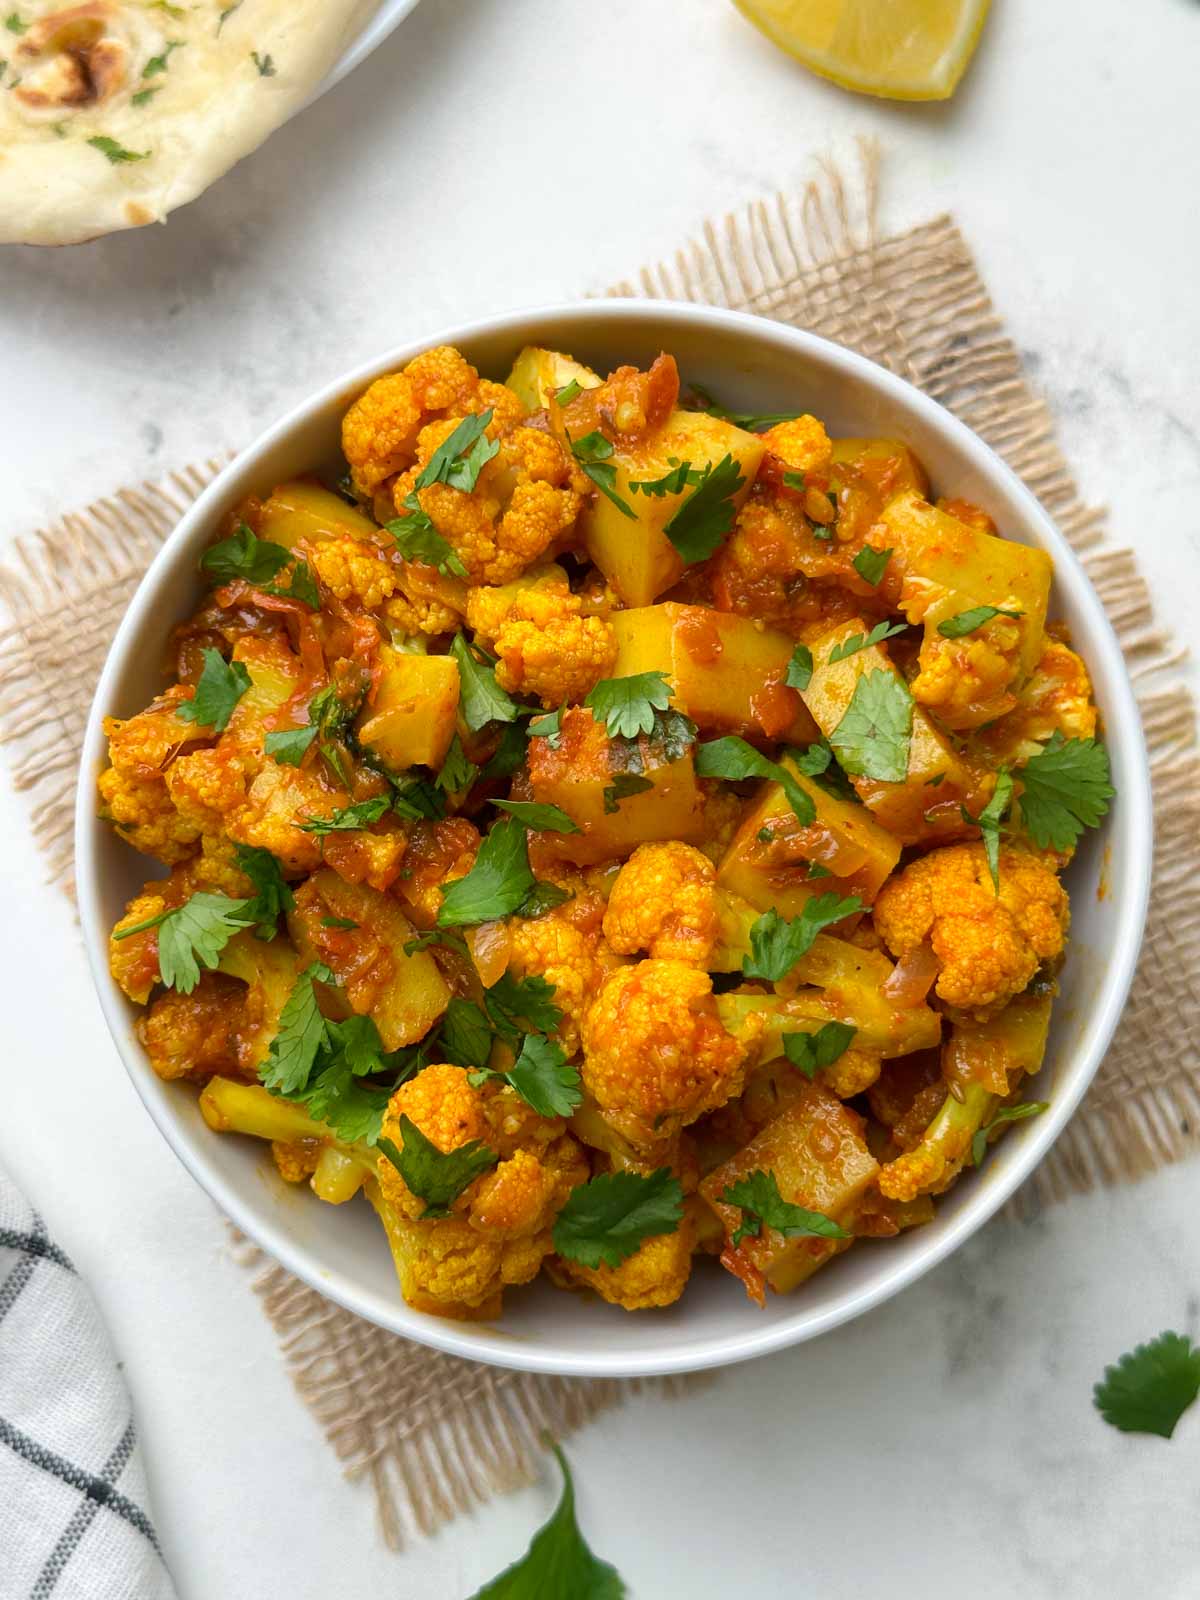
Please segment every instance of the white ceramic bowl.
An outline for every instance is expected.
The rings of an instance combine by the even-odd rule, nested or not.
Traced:
[[[377,7],[372,8],[362,28],[340,57],[314,95],[314,100],[333,87],[365,60],[418,4],[418,0],[381,0]]]
[[[879,1304],[943,1259],[995,1212],[1043,1157],[1075,1109],[1105,1050],[1128,992],[1141,936],[1151,861],[1151,801],[1139,718],[1116,638],[1075,557],[1039,504],[991,450],[938,404],[864,359],[817,337],[746,315],[678,304],[607,300],[497,316],[393,350],[331,384],[272,427],[219,476],[183,519],[154,561],[123,620],[100,681],[86,734],[77,817],[78,891],[83,930],[105,1016],[133,1081],[164,1136],[223,1212],[289,1270],[346,1307],[385,1328],[453,1353],[516,1368],[596,1377],[675,1372],[735,1362],[811,1338]],[[891,1240],[862,1242],[792,1296],[772,1297],[765,1312],[751,1306],[738,1284],[709,1261],[701,1262],[680,1305],[636,1316],[538,1284],[508,1293],[503,1318],[492,1325],[451,1322],[412,1311],[401,1301],[383,1232],[365,1203],[333,1208],[278,1181],[261,1144],[211,1133],[200,1119],[194,1088],[163,1083],[154,1075],[133,1033],[134,1012],[108,974],[106,933],[147,873],[147,864],[96,819],[94,781],[104,762],[103,715],[136,712],[161,688],[159,666],[168,629],[191,610],[200,592],[195,564],[222,514],[247,494],[337,458],[340,414],[371,379],[442,341],[459,346],[484,373],[502,379],[517,349],[529,342],[561,348],[604,370],[623,362],[645,365],[663,348],[677,356],[682,371],[735,407],[765,411],[802,407],[824,418],[832,433],[899,436],[916,449],[939,491],[982,503],[1007,535],[1050,551],[1057,569],[1051,615],[1065,619],[1093,674],[1119,796],[1103,827],[1089,836],[1068,873],[1074,910],[1073,936],[1038,1092],[1051,1110],[1009,1132],[979,1175],[969,1175],[942,1200],[934,1223]]]

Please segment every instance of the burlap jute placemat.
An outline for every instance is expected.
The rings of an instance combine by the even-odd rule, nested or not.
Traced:
[[[826,165],[798,197],[777,197],[705,228],[701,239],[611,292],[741,307],[826,334],[907,378],[961,416],[1020,472],[1078,550],[1118,632],[1137,688],[1151,757],[1157,820],[1155,880],[1145,950],[1123,1024],[1083,1106],[1022,1196],[1026,1207],[1141,1174],[1184,1155],[1200,1128],[1200,1064],[1189,1054],[1188,1029],[1160,1023],[1200,1014],[1200,775],[1192,702],[1170,674],[1179,652],[1154,624],[1149,596],[1131,553],[1108,544],[1103,514],[1083,505],[1054,439],[1051,417],[1028,384],[959,230],[945,215],[893,238],[876,236],[875,160],[869,150],[854,182]],[[358,1320],[247,1249],[260,1269],[255,1283],[296,1382],[351,1476],[369,1478],[376,1488],[385,1537],[398,1545],[407,1527],[429,1531],[458,1512],[530,1477],[539,1432],[565,1433],[629,1394],[637,1384],[539,1378],[476,1365],[420,1348]],[[221,463],[211,460],[80,509],[18,544],[15,566],[0,572],[0,595],[14,620],[0,638],[0,735],[12,748],[15,782],[32,797],[32,826],[58,881],[71,887],[71,803],[90,692],[118,620],[153,551]]]

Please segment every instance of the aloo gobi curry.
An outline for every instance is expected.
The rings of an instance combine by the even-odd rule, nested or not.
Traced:
[[[281,1178],[338,1205],[363,1192],[381,1219],[408,1303],[459,1319],[497,1316],[503,1292],[538,1276],[631,1310],[673,1304],[700,1256],[715,1256],[755,1301],[794,1289],[854,1243],[916,1228],[1012,1122],[1045,1109],[1024,1090],[1041,1063],[1070,914],[1060,873],[1112,794],[1086,666],[1048,616],[1051,559],[1004,537],[977,505],[932,497],[923,466],[899,439],[830,437],[814,415],[736,415],[682,380],[671,355],[602,377],[557,351],[523,349],[505,384],[483,378],[454,348],[435,348],[372,384],[345,412],[343,481],[294,480],[237,506],[200,560],[206,598],[170,638],[171,685],[140,714],[107,723],[112,763],[98,780],[103,812],[124,840],[165,867],[132,901],[111,935],[111,964],[157,1074],[195,1083],[210,1128],[265,1139]]]

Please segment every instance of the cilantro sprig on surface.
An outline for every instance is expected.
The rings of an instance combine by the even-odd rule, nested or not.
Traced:
[[[842,767],[850,776],[861,776],[878,781],[903,782],[907,775],[914,709],[913,698],[906,684],[892,672],[881,669],[864,673],[858,679],[849,706],[828,739]]]
[[[984,605],[968,609],[942,620],[937,626],[937,632],[945,638],[954,639],[965,636],[976,630],[987,622],[999,616],[1015,620],[1023,615],[1022,611],[999,608],[989,605]]]
[[[874,626],[866,635],[858,634],[849,636],[831,649],[827,658],[827,663],[832,664],[849,658],[865,649],[876,645],[907,630],[908,623],[891,624],[884,620]]]
[[[1105,1369],[1103,1380],[1094,1387],[1093,1403],[1105,1421],[1121,1431],[1152,1434],[1170,1440],[1179,1421],[1200,1394],[1200,1349],[1187,1336],[1168,1330],[1120,1357],[1117,1363]]]
[[[971,1161],[974,1166],[980,1166],[988,1146],[990,1131],[1007,1123],[1023,1120],[1043,1114],[1050,1107],[1048,1102],[1025,1101],[1012,1105],[999,1107],[987,1123],[973,1134],[971,1148]]]
[[[853,1235],[826,1215],[785,1201],[780,1193],[774,1173],[759,1169],[724,1189],[719,1198],[720,1203],[740,1207],[742,1218],[730,1241],[736,1250],[744,1237],[759,1237],[764,1226],[786,1237],[820,1237],[845,1240]]]
[[[525,825],[513,816],[495,824],[482,841],[472,869],[463,877],[445,886],[437,918],[438,927],[462,926],[493,920],[515,912],[536,884],[529,864]]]
[[[625,1170],[601,1175],[572,1190],[554,1225],[553,1242],[556,1253],[594,1270],[602,1263],[615,1268],[632,1255],[647,1238],[676,1231],[683,1214],[683,1193],[679,1181],[664,1167],[647,1176]]]
[[[490,722],[511,723],[518,718],[521,709],[497,683],[494,668],[488,660],[482,659],[462,633],[457,633],[451,644],[450,653],[458,665],[460,680],[460,707],[466,727],[472,732],[480,730]]]
[[[780,981],[811,948],[816,936],[826,928],[863,909],[862,901],[856,896],[844,898],[827,891],[808,900],[797,917],[786,919],[773,909],[759,916],[750,928],[751,953],[743,958],[742,972],[745,976],[775,982]]]
[[[598,430],[576,439],[566,436],[572,453],[585,475],[626,517],[636,520],[636,512],[616,490],[616,469],[611,460],[614,450],[612,443]]]
[[[829,1021],[812,1033],[800,1032],[784,1035],[782,1041],[786,1059],[812,1081],[817,1072],[835,1063],[845,1052],[853,1040],[857,1031],[853,1026],[835,1021]]]
[[[701,745],[696,753],[696,771],[699,776],[724,778],[732,781],[759,778],[776,781],[780,784],[795,816],[803,827],[815,821],[816,812],[814,802],[786,768],[763,755],[739,737],[730,735]]]
[[[737,459],[728,454],[715,464],[710,463],[704,468],[699,481],[665,524],[663,531],[687,566],[697,563],[712,555],[731,530],[736,512],[735,498],[746,482]]]
[[[1025,763],[1017,772],[1021,787],[1017,803],[1024,828],[1038,847],[1064,851],[1073,849],[1084,829],[1097,826],[1108,810],[1108,802],[1113,796],[1107,752],[1095,739],[1065,739],[1057,730],[1043,750]]]
[[[479,1140],[472,1140],[445,1154],[424,1135],[408,1115],[400,1116],[401,1147],[383,1136],[377,1140],[378,1148],[399,1173],[412,1193],[426,1203],[421,1216],[426,1219],[449,1216],[451,1204],[471,1183],[498,1164],[499,1155]]]
[[[555,1513],[534,1537],[525,1555],[476,1592],[470,1600],[569,1600],[625,1600],[626,1588],[613,1566],[596,1558],[583,1538],[576,1523],[574,1489],[566,1459],[557,1444],[552,1447],[563,1475],[563,1490]]]
[[[209,970],[214,970],[227,943],[237,932],[254,925],[257,920],[252,899],[237,899],[221,894],[197,893],[181,906],[114,932],[113,939],[119,941],[152,928],[157,928],[159,975],[164,985],[189,995],[199,982],[201,964]]]
[[[609,737],[635,738],[642,734],[651,734],[655,727],[655,713],[669,709],[671,689],[670,682],[662,672],[650,671],[620,678],[599,680],[585,698],[583,704],[591,710],[595,719],[605,725]]]
[[[182,720],[201,726],[211,726],[218,734],[225,730],[241,697],[251,687],[251,679],[244,664],[236,661],[226,662],[217,649],[205,648],[202,653],[203,668],[192,699],[178,702],[175,715]]]

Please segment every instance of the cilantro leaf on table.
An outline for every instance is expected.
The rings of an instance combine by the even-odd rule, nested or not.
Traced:
[[[878,549],[870,545],[864,545],[853,559],[852,566],[869,585],[878,586],[883,576],[894,549]]]
[[[399,1117],[402,1145],[398,1148],[392,1140],[380,1137],[377,1141],[378,1148],[399,1173],[412,1193],[425,1202],[422,1218],[435,1218],[449,1215],[451,1203],[475,1180],[498,1164],[498,1154],[478,1140],[472,1140],[445,1154],[426,1137],[406,1114]]]
[[[465,876],[444,886],[442,903],[436,919],[439,927],[459,926],[494,920],[516,911],[534,886],[535,880],[529,864],[525,826],[517,818],[509,818],[495,824],[482,841],[473,866]]]
[[[608,735],[633,739],[642,734],[650,735],[655,729],[655,711],[667,711],[670,704],[671,685],[666,676],[660,671],[651,671],[620,678],[599,680],[582,702],[606,728]]]
[[[720,461],[705,468],[699,481],[665,524],[663,531],[687,566],[708,558],[718,548],[732,528],[736,511],[734,499],[746,482],[736,458],[727,453]]]
[[[307,727],[276,730],[266,733],[264,740],[264,752],[279,764],[299,767],[303,757],[317,735],[318,728],[310,723]]]
[[[884,620],[875,625],[867,635],[857,634],[849,636],[831,649],[827,658],[827,664],[832,664],[849,658],[865,649],[876,645],[907,630],[908,624],[904,622],[891,624]]]
[[[116,942],[152,928],[157,928],[159,975],[163,985],[189,995],[200,981],[200,964],[214,971],[227,942],[238,932],[253,925],[257,919],[252,909],[254,901],[212,893],[197,893],[181,906],[117,931],[111,936]]]
[[[255,921],[257,937],[268,939],[275,937],[279,917],[294,909],[294,896],[283,876],[279,861],[269,850],[236,843],[234,850],[236,867],[254,884],[255,896],[247,905],[246,914]]]
[[[797,917],[786,919],[773,909],[759,916],[750,928],[751,953],[743,958],[742,972],[745,976],[775,982],[785,977],[798,960],[810,950],[816,937],[822,930],[863,909],[861,900],[856,896],[844,898],[827,891],[808,900]]]
[[[982,605],[963,611],[945,619],[937,625],[937,632],[945,638],[955,639],[969,634],[997,616],[1002,616],[1013,620],[1018,619],[1023,615],[1022,611],[999,608],[989,605]]]
[[[676,1231],[683,1214],[683,1196],[680,1182],[664,1167],[647,1176],[625,1170],[601,1175],[572,1190],[554,1225],[553,1246],[559,1255],[593,1269],[602,1263],[615,1268],[632,1255],[647,1238]]]
[[[508,1083],[538,1115],[549,1118],[570,1116],[583,1100],[579,1070],[569,1063],[561,1046],[539,1034],[530,1034],[524,1038],[516,1061],[503,1075]]]
[[[297,824],[301,830],[320,837],[339,832],[359,831],[378,821],[392,809],[393,803],[390,796],[380,795],[337,809],[328,817],[313,817]]]
[[[798,1237],[851,1238],[850,1233],[826,1215],[785,1201],[781,1196],[774,1173],[759,1169],[723,1189],[718,1202],[741,1208],[742,1218],[732,1237],[732,1245],[736,1250],[744,1237],[758,1237],[765,1226],[782,1234],[785,1238]]]
[[[1050,1108],[1048,1102],[1027,1101],[1012,1105],[999,1107],[986,1125],[976,1130],[972,1138],[971,1151],[971,1163],[977,1167],[981,1164],[989,1142],[988,1136],[992,1129],[1007,1123],[1023,1120],[1040,1115]]]
[[[959,808],[964,821],[980,828],[989,871],[995,890],[999,892],[999,858],[1001,825],[1008,810],[1013,793],[1014,783],[1011,773],[1006,768],[1000,768],[997,773],[996,784],[993,794],[987,805],[975,819],[963,805]]]
[[[851,776],[862,776],[876,781],[903,782],[907,776],[914,707],[912,696],[906,684],[892,672],[880,669],[864,673],[858,678],[850,704],[828,739],[843,769]]]
[[[613,1566],[595,1557],[580,1533],[575,1516],[574,1486],[566,1460],[558,1445],[552,1446],[563,1475],[563,1491],[554,1514],[534,1537],[525,1555],[480,1589],[469,1600],[561,1600],[625,1600],[627,1589]]]
[[[319,1052],[327,1042],[327,1024],[319,1008],[314,986],[315,981],[333,983],[333,974],[321,962],[314,962],[300,973],[282,1009],[277,1030],[266,1059],[258,1069],[260,1081],[273,1092],[289,1098],[306,1088]]]
[[[566,812],[556,805],[539,802],[502,799],[493,799],[490,803],[502,809],[522,822],[528,830],[549,831],[561,833],[575,833],[581,831]]]
[[[699,776],[723,778],[732,781],[759,778],[779,782],[797,819],[803,827],[815,821],[816,812],[814,802],[786,768],[763,755],[741,738],[731,735],[700,745],[696,758],[696,771]]]
[[[212,728],[219,734],[225,730],[240,699],[251,686],[251,679],[244,664],[236,661],[226,662],[218,650],[206,647],[202,652],[203,668],[192,699],[179,702],[175,710],[176,716],[184,721]]]
[[[479,768],[468,759],[463,749],[459,735],[455,732],[435,781],[438,789],[450,794],[463,794],[471,788],[479,776]]]
[[[1103,1419],[1122,1432],[1148,1433],[1170,1440],[1179,1420],[1200,1394],[1200,1349],[1187,1336],[1167,1330],[1154,1339],[1121,1356],[1116,1364],[1105,1368],[1104,1379],[1093,1388],[1093,1402]]]
[[[636,513],[616,490],[616,469],[611,460],[614,450],[612,443],[600,432],[596,430],[578,439],[573,439],[567,434],[567,440],[572,453],[585,475],[626,517],[636,520]]]
[[[1057,729],[1046,747],[1020,767],[1016,775],[1021,785],[1018,802],[1022,824],[1038,848],[1071,851],[1085,828],[1097,826],[1108,810],[1108,802],[1116,792],[1111,785],[1109,763],[1104,746],[1092,738],[1065,740]]]
[[[498,684],[491,663],[478,658],[462,632],[455,635],[449,650],[459,668],[461,701],[460,706],[464,722],[470,731],[478,731],[490,722],[511,723],[520,715],[520,708]]]
[[[787,668],[784,681],[787,686],[801,692],[808,688],[813,674],[814,664],[811,649],[802,642],[795,646]]]
[[[269,582],[293,559],[292,552],[285,547],[269,541],[259,540],[249,526],[242,522],[231,536],[209,547],[200,558],[200,568],[220,584],[240,579],[257,588]]]
[[[850,1045],[858,1031],[852,1026],[834,1020],[824,1024],[813,1033],[799,1032],[784,1035],[782,1041],[785,1056],[790,1063],[812,1080],[818,1071],[831,1065],[839,1059]]]
[[[604,813],[612,815],[619,812],[621,801],[637,794],[649,791],[654,787],[652,781],[636,774],[628,773],[616,774],[611,785],[605,786],[602,792]]]

